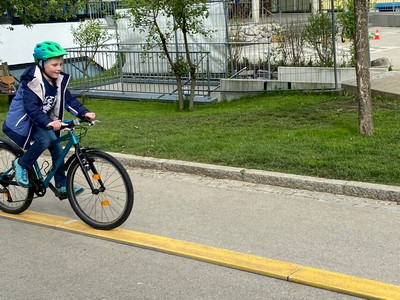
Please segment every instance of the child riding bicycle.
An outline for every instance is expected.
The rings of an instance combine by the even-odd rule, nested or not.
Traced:
[[[50,144],[60,136],[61,123],[64,113],[64,109],[76,116],[94,120],[97,116],[85,107],[79,100],[72,96],[67,87],[70,76],[62,71],[63,57],[67,52],[58,43],[49,41],[36,44],[33,54],[35,65],[26,69],[21,78],[20,84],[3,125],[3,132],[7,135],[17,144],[26,151],[23,155],[16,159],[13,163],[17,183],[25,188],[29,186],[28,172],[34,163],[45,150],[49,149],[53,162],[62,154],[62,147],[60,143]],[[60,195],[66,195],[66,177],[64,168],[60,167],[54,177],[56,187]],[[83,188],[75,187],[75,194],[83,193]]]

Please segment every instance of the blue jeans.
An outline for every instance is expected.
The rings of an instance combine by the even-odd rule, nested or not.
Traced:
[[[63,149],[60,143],[50,144],[57,138],[54,131],[37,127],[33,129],[33,133],[32,137],[34,142],[23,155],[19,158],[18,163],[24,168],[28,170],[32,169],[33,164],[46,149],[50,151],[53,163],[53,166],[57,158],[62,154]],[[63,163],[57,171],[54,176],[55,186],[58,188],[66,185],[66,177]]]

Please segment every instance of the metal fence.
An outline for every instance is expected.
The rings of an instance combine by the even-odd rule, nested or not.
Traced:
[[[140,44],[132,44],[110,45],[97,51],[90,49],[68,49],[69,54],[64,69],[71,74],[73,79],[70,83],[70,88],[78,93],[83,91],[94,92],[108,92],[121,95],[129,95],[136,94],[141,97],[149,98],[171,96],[177,94],[177,84],[176,79],[170,68],[169,64],[162,51],[147,51],[145,56]],[[236,42],[191,44],[191,56],[197,67],[197,81],[195,95],[202,97],[210,97],[213,92],[217,90],[222,78],[254,79],[278,80],[279,76],[278,67],[278,61],[282,60],[282,54],[278,53],[279,42],[270,40],[266,42]],[[348,59],[350,44],[341,42],[338,38],[338,63],[344,63]],[[313,58],[314,52],[304,47],[303,52],[305,63]],[[189,89],[191,79],[189,75],[183,77],[183,89]],[[185,54],[180,49],[171,51],[172,59]]]
[[[167,60],[162,51],[147,51],[145,56],[140,44],[132,44],[128,45],[108,45],[100,50],[95,51],[89,48],[79,49],[80,48],[68,49],[69,53],[64,65],[64,70],[71,75],[73,79],[69,85],[72,90],[81,91],[105,91],[117,93],[142,93],[173,94],[177,92],[176,79],[170,68]],[[271,65],[270,48],[271,43],[261,42],[255,43],[239,42],[235,43],[227,43],[191,44],[191,57],[197,68],[197,77],[195,95],[209,97],[218,86],[221,78],[252,78],[277,79],[277,68]],[[189,74],[183,77],[183,88],[188,90],[191,82]],[[171,51],[173,61],[178,56],[185,56],[182,51]],[[123,50],[127,48],[136,50]]]
[[[108,92],[115,95],[123,95],[132,96],[132,94],[138,94],[142,97],[164,97],[168,95],[173,95],[177,93],[177,82],[175,76],[171,71],[167,60],[162,51],[147,51],[145,56],[138,43],[128,45],[108,45],[99,50],[95,51],[92,49],[68,49],[69,54],[64,64],[64,69],[73,78],[70,82],[69,86],[72,91],[83,93],[91,93]],[[197,82],[195,94],[204,97],[209,97],[212,90],[212,75],[210,72],[209,60],[210,52],[204,51],[191,51],[191,56],[197,67]],[[191,81],[190,76],[183,76],[183,88],[188,90]],[[185,54],[179,51],[172,51],[172,59]],[[135,50],[125,50],[124,48],[131,48],[138,48]]]
[[[279,80],[279,66],[283,65],[296,67],[319,66],[319,58],[315,49],[293,34],[297,31],[301,31],[309,22],[309,10],[311,1],[285,1],[285,8],[280,1],[260,1],[260,18],[256,23],[252,17],[251,0],[241,0],[239,1],[212,1],[216,3],[223,3],[225,9],[210,11],[211,14],[219,14],[216,19],[225,21],[218,29],[221,34],[211,42],[202,41],[190,44],[191,56],[197,67],[197,82],[195,94],[200,97],[209,98],[218,88],[222,78]],[[139,97],[155,97],[176,96],[177,92],[176,80],[162,51],[155,50],[144,52],[142,43],[122,43],[105,46],[97,51],[90,49],[68,49],[69,55],[65,65],[66,71],[72,74],[73,80],[70,84],[71,89],[77,92],[105,92],[123,95],[135,94]],[[351,59],[350,43],[342,38],[338,30],[334,45],[337,66],[348,66]],[[101,15],[107,15],[103,8],[110,8],[109,15],[120,7],[118,1],[112,1],[92,11],[101,11]],[[173,60],[180,56],[184,56],[182,44],[176,43],[169,45]],[[129,24],[125,21],[114,28],[119,31],[120,36],[126,35],[126,40],[136,40],[129,36]],[[191,79],[189,75],[183,77],[183,89],[189,89]],[[285,31],[291,35],[292,40],[288,41]],[[298,78],[299,68],[295,71]],[[297,5],[303,3],[301,8]],[[297,6],[291,6],[295,2]],[[306,76],[310,76],[309,70]],[[285,78],[288,74],[286,69]]]

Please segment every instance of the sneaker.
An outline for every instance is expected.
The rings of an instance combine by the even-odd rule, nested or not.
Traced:
[[[13,167],[15,171],[16,182],[21,186],[26,188],[29,187],[28,173],[18,162],[19,158],[17,158],[13,163]]]
[[[63,199],[67,198],[67,191],[66,186],[61,186],[63,187],[57,188],[57,192],[58,192],[61,199]],[[75,195],[78,195],[84,192],[84,189],[79,187],[74,187],[74,191]]]

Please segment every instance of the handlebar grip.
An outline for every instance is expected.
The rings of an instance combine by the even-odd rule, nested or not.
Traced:
[[[54,129],[53,126],[50,125],[45,127],[47,128],[45,129],[49,130],[53,130]]]

